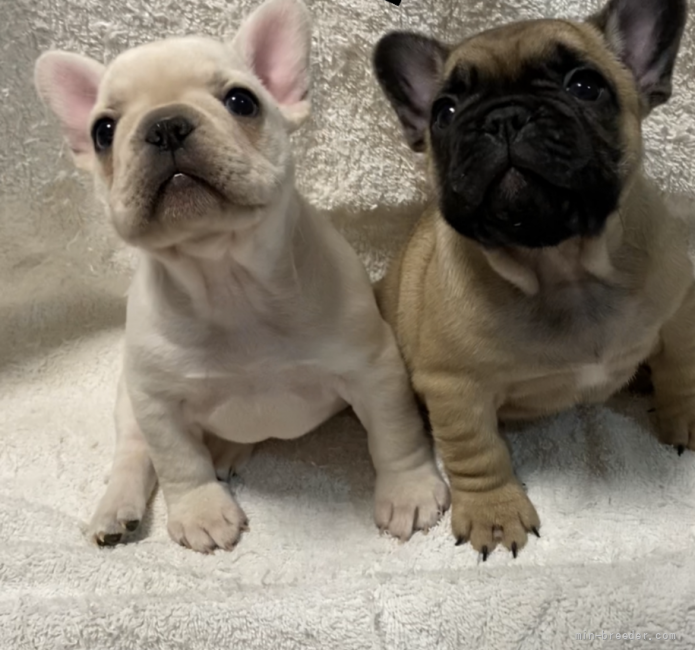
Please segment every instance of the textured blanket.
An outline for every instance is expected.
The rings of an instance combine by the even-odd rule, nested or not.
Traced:
[[[648,400],[620,396],[604,407],[581,408],[511,433],[515,466],[543,520],[542,539],[532,539],[517,559],[496,551],[484,565],[468,546],[455,548],[448,521],[405,544],[378,535],[371,520],[373,479],[364,433],[354,417],[345,412],[300,441],[264,444],[232,485],[252,525],[235,552],[203,556],[176,546],[167,536],[161,495],[157,495],[136,544],[106,550],[88,545],[82,531],[103,489],[113,446],[112,413],[132,255],[117,243],[99,207],[90,198],[89,181],[75,174],[54,122],[41,108],[31,85],[33,61],[47,47],[74,49],[105,60],[126,48],[160,36],[197,32],[215,35],[231,33],[256,0],[119,0],[1,0],[0,17],[0,649],[236,650],[460,649],[511,650],[640,647],[691,650],[695,645],[695,455],[661,447],[652,436]],[[314,19],[314,120],[295,137],[302,191],[343,227],[376,278],[425,198],[423,162],[408,150],[368,68],[372,45],[386,29],[414,28],[450,41],[504,20],[557,15],[579,17],[596,8],[595,0],[403,0],[399,7],[384,0],[308,0]],[[689,25],[672,102],[649,119],[648,168],[686,212],[695,196],[695,126],[694,87],[695,45]]]

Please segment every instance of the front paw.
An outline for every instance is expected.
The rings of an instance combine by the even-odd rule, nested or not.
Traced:
[[[231,495],[226,485],[217,482],[206,484],[188,492],[171,503],[168,514],[168,531],[173,540],[186,547],[202,553],[209,553],[217,549],[232,550],[236,545],[242,532],[248,529],[248,522],[245,514]]]
[[[473,548],[482,554],[484,562],[500,541],[516,557],[519,550],[524,547],[527,541],[527,532],[533,532],[539,537],[540,520],[533,505],[518,482],[512,481],[496,489],[484,492],[472,492],[452,490],[452,529],[459,545],[469,540]]]
[[[657,429],[658,439],[664,444],[675,447],[681,456],[687,448],[688,449],[695,452],[695,407],[691,410],[684,409],[678,413],[673,410],[668,413],[657,407]]]
[[[138,528],[146,510],[146,496],[139,494],[133,494],[128,488],[120,491],[110,487],[102,498],[89,524],[87,531],[87,537],[99,546],[112,546],[128,540],[128,536]]]
[[[450,502],[449,489],[439,473],[434,462],[430,462],[417,469],[398,472],[379,472],[377,476],[375,502],[375,521],[379,528],[404,541],[408,540],[415,530],[426,530],[435,525],[449,506]]]

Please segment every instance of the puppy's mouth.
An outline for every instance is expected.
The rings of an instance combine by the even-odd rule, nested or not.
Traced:
[[[527,188],[530,182],[531,173],[514,166],[509,166],[495,176],[488,189],[488,195],[493,194],[500,196],[503,200],[511,202],[519,198]]]
[[[163,199],[167,195],[171,195],[173,199],[191,192],[201,191],[206,191],[216,195],[222,198],[220,193],[208,182],[200,177],[190,173],[178,172],[174,172],[161,183],[156,194],[155,201],[157,202]]]
[[[558,165],[553,165],[547,161],[538,161],[528,146],[500,147],[486,151],[482,160],[465,159],[463,164],[455,165],[450,172],[452,190],[464,201],[469,208],[475,209],[499,196],[511,202],[515,200],[532,186],[539,190],[545,188],[552,190],[563,190],[569,193],[577,189],[574,184],[575,179],[568,179],[566,173],[558,173]]]
[[[444,185],[441,197],[442,215],[459,233],[472,238],[486,246],[519,246],[533,248],[552,247],[573,236],[594,236],[599,233],[608,214],[617,200],[615,196],[616,188],[612,187],[608,191],[593,182],[584,183],[589,174],[586,167],[577,169],[573,177],[567,177],[540,155],[535,157],[527,150],[511,148],[492,152],[476,166],[469,163],[451,170],[449,178],[449,189]]]
[[[513,245],[535,248],[539,247],[554,246],[582,230],[581,212],[578,208],[578,199],[575,191],[558,185],[547,178],[545,174],[528,165],[513,164],[510,159],[474,179],[468,179],[469,186],[465,192],[457,192],[455,182],[453,194],[443,193],[443,215],[457,231],[491,247]]]
[[[218,206],[225,201],[224,195],[211,184],[199,176],[189,172],[175,171],[166,177],[160,184],[153,197],[151,213],[153,218],[169,217],[173,218],[189,216],[204,213],[214,206]]]
[[[574,193],[566,188],[559,187],[540,174],[527,168],[509,165],[493,177],[487,188],[481,208],[488,214],[484,229],[488,232],[491,239],[508,243],[535,247],[556,245],[569,236],[578,227]],[[544,219],[547,214],[553,214],[553,219]]]

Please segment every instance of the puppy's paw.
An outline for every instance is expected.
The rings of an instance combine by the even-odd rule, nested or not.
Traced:
[[[145,513],[146,505],[146,500],[126,493],[114,494],[108,489],[92,517],[87,530],[87,535],[90,540],[100,546],[111,546],[127,541],[128,535],[137,529]]]
[[[484,561],[500,542],[516,556],[519,550],[524,547],[527,541],[527,532],[532,532],[537,535],[540,524],[538,514],[519,483],[515,481],[506,484],[499,488],[486,492],[467,492],[453,490],[452,495],[452,528],[458,545],[469,541],[475,550],[481,553]]]
[[[231,550],[236,546],[242,531],[248,530],[248,522],[246,516],[229,492],[226,485],[217,482],[204,485],[189,492],[170,504],[168,515],[168,530],[172,539],[183,546],[202,553],[211,553],[216,549]]]
[[[675,447],[679,454],[682,455],[686,449],[695,451],[695,408],[690,412],[685,412],[678,414],[672,414],[666,415],[657,408],[657,428],[658,438],[663,444]]]
[[[377,477],[375,501],[375,521],[379,528],[404,541],[408,540],[415,530],[426,530],[435,525],[449,506],[450,498],[448,487],[441,477],[433,461],[415,470],[399,472],[380,472]]]

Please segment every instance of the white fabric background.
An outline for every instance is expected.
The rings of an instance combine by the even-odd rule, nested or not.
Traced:
[[[157,37],[194,32],[219,35],[233,31],[255,0],[147,0],[0,0],[0,649],[296,649],[347,650],[372,648],[531,650],[622,647],[628,641],[574,641],[576,632],[647,632],[653,639],[634,646],[686,650],[695,647],[695,456],[660,447],[651,436],[647,401],[620,397],[607,406],[578,409],[512,435],[516,467],[543,519],[542,540],[533,539],[517,560],[498,551],[483,565],[469,547],[455,548],[446,521],[435,530],[404,545],[378,536],[371,522],[372,473],[363,432],[351,415],[343,414],[299,442],[265,444],[233,485],[252,525],[236,552],[204,557],[178,547],[166,537],[162,498],[157,497],[138,544],[106,550],[89,547],[81,531],[102,491],[112,452],[112,412],[131,255],[117,243],[104,216],[91,200],[89,182],[74,172],[53,120],[40,107],[31,84],[33,61],[47,47],[73,49],[106,61],[125,48]],[[387,29],[411,27],[450,41],[505,20],[556,15],[583,16],[598,5],[588,0],[404,0],[399,8],[383,0],[308,0],[314,19],[314,120],[295,138],[301,189],[343,226],[375,275],[381,272],[385,252],[396,245],[424,197],[422,164],[401,141],[395,119],[368,69],[372,46]],[[689,26],[672,102],[648,122],[649,169],[688,211],[695,191],[695,110],[693,106],[695,47]],[[678,641],[656,642],[656,632],[676,632]]]

